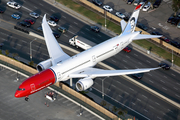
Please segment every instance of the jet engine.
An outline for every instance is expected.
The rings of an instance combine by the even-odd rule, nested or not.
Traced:
[[[36,67],[36,69],[40,72],[52,66],[52,64],[51,59],[49,59],[44,61],[43,61],[39,63]]]
[[[84,79],[80,79],[76,84],[76,88],[80,91],[83,91],[89,88],[93,85],[93,80],[90,78],[82,78]]]

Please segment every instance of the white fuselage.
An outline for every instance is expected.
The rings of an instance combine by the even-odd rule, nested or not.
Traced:
[[[91,48],[78,54],[73,56],[68,59],[61,62],[56,65],[51,67],[50,69],[51,69],[55,72],[56,76],[56,82],[59,81],[64,81],[69,79],[69,74],[76,72],[85,68],[93,67],[94,66],[99,62],[104,60],[118,53],[130,43],[131,43],[133,37],[137,36],[139,33],[140,32],[135,32],[130,34],[121,36],[117,36],[106,41]]]

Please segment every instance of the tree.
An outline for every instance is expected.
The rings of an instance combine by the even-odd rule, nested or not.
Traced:
[[[102,100],[100,104],[102,107],[106,106],[107,102],[104,100],[103,101]]]
[[[112,112],[116,113],[118,109],[116,106],[113,106],[112,108]]]
[[[9,51],[7,49],[5,52],[6,56],[10,55],[9,54]]]
[[[17,53],[13,53],[12,55],[14,59],[17,55],[18,57],[18,54]]]
[[[0,50],[0,54],[2,54],[2,50]]]
[[[30,61],[29,64],[30,66],[34,66],[34,61]]]
[[[172,3],[172,8],[174,12],[174,16],[176,16],[178,11],[180,8],[180,0],[173,0]]]

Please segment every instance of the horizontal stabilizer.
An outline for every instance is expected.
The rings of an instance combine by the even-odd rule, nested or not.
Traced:
[[[162,37],[162,35],[148,35],[140,34],[138,35],[131,40],[135,40],[146,39],[157,38]]]
[[[127,24],[124,20],[121,20],[120,22],[122,31],[123,31]]]

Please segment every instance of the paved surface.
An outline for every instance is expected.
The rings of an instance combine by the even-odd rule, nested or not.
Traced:
[[[153,119],[165,118],[170,119],[179,119],[179,111],[175,107],[168,104],[159,99],[155,96],[153,96],[149,93],[131,84],[123,78],[119,77],[113,77],[105,80],[105,93],[113,99],[115,99],[121,102],[127,106],[134,109],[137,112],[134,112],[130,109],[128,109],[128,112],[135,116],[137,115],[141,119],[145,119],[140,114],[148,118]],[[86,37],[94,42],[99,43],[110,38],[111,37],[102,33],[98,34],[94,33],[95,32],[90,31],[88,24],[83,23],[74,17],[70,16],[63,12],[46,3],[42,2],[38,4],[33,1],[23,1],[23,8],[18,11],[22,13],[22,20],[29,17],[29,12],[33,10],[33,11],[37,11],[41,14],[41,18],[37,19],[35,24],[29,29],[34,30],[40,25],[42,16],[45,12],[49,16],[53,14],[59,15],[60,19],[58,25],[68,27],[69,31],[65,34],[61,35],[61,37],[57,41],[63,44],[69,46],[68,41],[74,34],[77,34]],[[156,72],[152,72],[149,74],[145,74],[141,82],[150,87],[156,90],[166,96],[174,100],[179,101],[179,93],[178,89],[180,84],[178,78],[179,74],[171,70],[169,71],[164,71],[160,70]],[[153,67],[157,66],[158,62],[157,62],[152,59],[147,57],[140,53],[134,50],[129,54],[122,52],[104,62],[117,69],[123,69],[149,67]],[[1,34],[2,38],[0,40],[4,43],[3,50],[11,49],[11,52],[16,52],[24,58],[29,60],[29,43],[35,38],[32,38],[23,34],[17,33],[12,33],[9,31],[1,29]],[[37,63],[48,58],[47,50],[45,44],[40,42],[37,40],[32,43],[33,55],[33,61]],[[0,18],[4,20],[10,24],[16,24],[17,21],[9,18],[9,15],[15,12],[15,10],[7,7],[5,13]],[[93,87],[98,90],[101,90],[100,83],[103,79],[96,79]],[[1,5],[5,5],[5,1],[2,1]],[[64,51],[71,55],[72,53],[68,51]],[[118,84],[117,85],[116,81],[123,81]],[[57,30],[57,26],[52,29]],[[138,98],[134,101],[133,99],[134,97]],[[6,27],[6,25],[2,24],[5,25],[0,28]],[[119,90],[116,88],[124,88]],[[172,114],[168,114],[173,110]],[[93,92],[98,95],[98,92]],[[119,95],[123,97],[118,98]],[[154,107],[157,111],[153,110]],[[36,9],[40,7],[42,9]],[[90,21],[86,23],[91,23]],[[140,103],[137,102],[140,100]]]
[[[0,107],[0,120],[87,120],[89,119],[94,120],[98,120],[98,118],[75,104],[67,99],[63,97],[58,95],[56,101],[52,102],[51,102],[44,97],[44,95],[50,90],[46,88],[39,92],[30,96],[30,98],[28,102],[25,101],[24,98],[15,98],[14,95],[15,91],[21,82],[27,78],[19,74],[17,75],[20,79],[18,82],[16,81],[17,73],[10,70],[2,67],[0,65],[0,83],[1,81],[0,88]],[[80,116],[79,117],[80,110],[83,114],[84,115]],[[50,107],[45,106],[45,101],[49,106]]]

